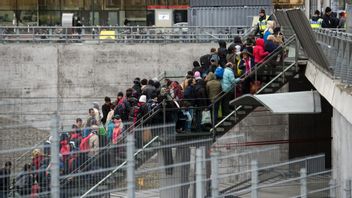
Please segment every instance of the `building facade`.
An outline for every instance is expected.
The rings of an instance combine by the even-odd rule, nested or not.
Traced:
[[[64,13],[73,13],[76,21],[80,20],[82,24],[86,26],[97,25],[123,25],[126,19],[128,19],[130,25],[155,25],[155,10],[162,9],[172,10],[174,23],[185,22],[187,21],[187,9],[189,4],[189,0],[0,0],[0,25],[23,25],[21,26],[34,25],[47,26],[60,25],[63,12]]]

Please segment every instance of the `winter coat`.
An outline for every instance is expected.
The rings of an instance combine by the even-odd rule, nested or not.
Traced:
[[[251,71],[246,71],[245,60],[243,59],[242,58],[239,64],[239,70],[240,68],[243,72],[244,73],[248,73]],[[250,64],[250,68],[253,68],[255,65],[254,59],[252,58],[251,57],[249,61]]]
[[[154,86],[150,85],[146,85],[142,92],[142,94],[147,96],[147,100],[150,99],[152,99],[155,95],[156,97],[156,88]]]
[[[207,97],[205,86],[205,81],[202,79],[198,79],[197,81],[196,79],[196,84],[194,86],[195,104],[195,106],[202,107],[208,106]]]
[[[265,44],[265,51],[266,51],[270,53],[274,51],[274,50],[279,46],[275,44],[274,41],[270,40],[268,40]]]
[[[112,105],[111,102],[110,104],[106,104],[102,105],[102,110],[103,118],[101,119],[102,123],[106,124],[104,123],[106,123],[107,116],[111,109]]]
[[[224,71],[223,77],[221,81],[221,85],[222,91],[227,93],[231,91],[234,85],[240,81],[240,79],[235,79],[234,73],[232,69],[228,67],[226,67]]]
[[[255,63],[261,63],[265,57],[270,53],[268,52],[266,52],[264,48],[264,40],[260,38],[256,40],[256,45],[253,50],[253,52]]]
[[[94,155],[98,154],[99,150],[99,139],[98,135],[94,134],[89,138],[89,145],[90,151],[89,149],[88,155],[89,157],[93,157]]]
[[[339,19],[334,16],[332,12],[330,15],[326,15],[326,13],[323,17],[322,28],[337,28],[339,24]]]
[[[216,98],[217,95],[221,93],[222,89],[221,90],[221,85],[220,81],[216,79],[214,74],[213,73],[209,73],[207,77],[207,78],[206,88],[207,94],[212,103]]]

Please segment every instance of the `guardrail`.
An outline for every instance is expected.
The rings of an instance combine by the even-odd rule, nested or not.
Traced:
[[[330,68],[333,75],[335,79],[340,79],[343,83],[352,84],[352,70],[350,54],[352,50],[352,34],[328,29],[316,29],[315,32],[318,44],[319,44],[327,58],[328,59]]]
[[[0,41],[7,43],[18,42],[59,43],[82,43],[86,42],[99,43],[103,42],[122,43],[171,43],[175,42],[198,43],[217,41],[221,39],[231,43],[234,37],[245,35],[252,28],[244,26],[224,26],[202,27],[162,27],[140,26],[98,26],[76,27],[71,27],[69,28],[57,26],[44,27],[44,26],[19,27],[9,26],[0,26]]]

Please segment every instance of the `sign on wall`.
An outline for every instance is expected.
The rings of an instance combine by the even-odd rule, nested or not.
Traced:
[[[170,20],[170,14],[168,13],[161,13],[158,15],[158,19],[162,21],[165,21]]]

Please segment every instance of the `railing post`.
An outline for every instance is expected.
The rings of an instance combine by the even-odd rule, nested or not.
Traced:
[[[58,112],[55,112],[52,116],[52,124],[51,133],[52,139],[50,152],[51,156],[51,165],[50,169],[51,175],[50,180],[52,181],[50,182],[51,196],[53,198],[59,198],[60,196],[60,188],[59,179],[60,175],[59,148],[59,137],[58,133],[59,125],[59,117]]]
[[[296,72],[297,72],[299,68],[298,67],[299,52],[299,41],[297,37],[297,35],[295,35],[295,61],[296,65],[295,63],[296,68]]]
[[[17,43],[19,43],[20,35],[19,36],[20,32],[18,26],[16,29],[16,33],[17,37],[16,35],[17,39]]]
[[[300,187],[300,192],[301,198],[307,198],[307,173],[305,168],[302,168],[300,171],[300,178],[301,176],[300,182],[301,186]]]
[[[254,161],[251,161],[251,198],[258,198],[258,162],[256,160],[252,160]]]
[[[213,143],[217,142],[216,141],[216,127],[215,129],[216,122],[215,117],[218,117],[214,115],[218,114],[218,112],[215,112],[215,107],[216,99],[214,99],[212,106],[213,117],[212,126]]]
[[[330,198],[335,198],[336,196],[336,181],[335,179],[331,179],[329,183],[330,188],[329,195]]]
[[[135,198],[135,185],[134,164],[134,160],[135,140],[133,134],[128,134],[127,139],[127,194],[129,198]]]
[[[68,44],[68,28],[66,26],[65,31],[66,44],[67,42]]]
[[[351,179],[347,179],[345,182],[345,189],[344,187],[345,194],[345,198],[351,198],[352,197],[351,188]]]
[[[165,98],[162,102],[162,107],[163,105],[162,109],[163,107],[163,124],[165,127],[166,121],[166,103]],[[165,128],[164,126],[163,128]]]
[[[52,37],[53,33],[52,28],[49,28],[49,33],[48,40],[49,38],[49,43],[53,43],[52,42],[53,35]]]
[[[196,198],[203,198],[203,192],[202,177],[202,173],[203,169],[202,164],[203,156],[202,158],[203,153],[202,149],[198,148],[196,151]]]
[[[216,151],[211,153],[211,184],[212,198],[218,198],[219,196],[219,189],[218,172],[218,160],[219,152]]]

